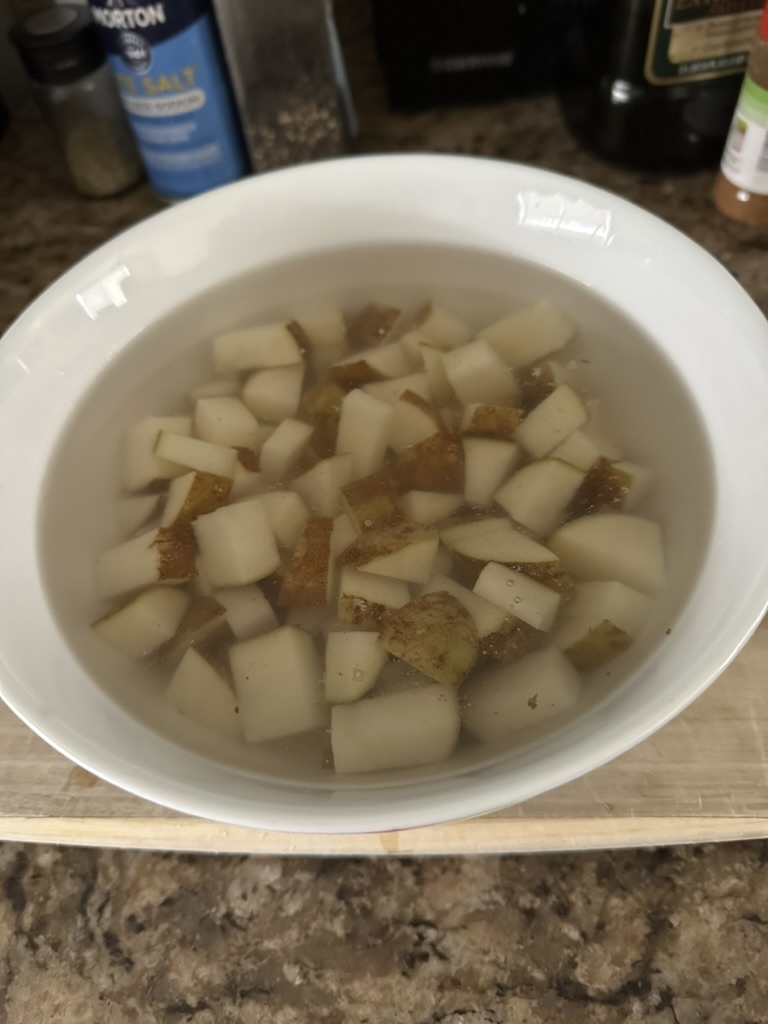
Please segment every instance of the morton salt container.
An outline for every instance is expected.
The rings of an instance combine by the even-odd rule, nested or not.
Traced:
[[[102,32],[102,39],[149,178],[158,193],[169,200],[183,199],[242,177],[248,167],[209,1],[203,0],[162,0],[150,4],[135,0],[90,0],[91,14]]]

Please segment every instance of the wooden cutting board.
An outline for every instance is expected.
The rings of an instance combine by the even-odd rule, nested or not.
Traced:
[[[179,815],[129,795],[101,781],[58,755],[0,704],[0,839],[187,851],[336,855],[401,854],[439,854],[547,851],[742,839],[768,836],[768,618],[729,670],[690,708],[661,731],[619,759],[578,780],[538,798],[493,815],[438,827],[363,836],[309,836],[259,831],[221,825]]]

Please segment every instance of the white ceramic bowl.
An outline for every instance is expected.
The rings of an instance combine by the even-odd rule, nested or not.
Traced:
[[[734,280],[706,253],[661,221],[614,196],[571,179],[513,164],[439,155],[348,159],[284,171],[227,187],[149,219],[100,248],[52,285],[10,329],[0,347],[0,575],[0,693],[21,718],[61,752],[112,783],[175,809],[225,822],[304,832],[355,832],[425,825],[499,809],[566,782],[615,757],[663,725],[712,683],[749,637],[763,613],[768,595],[768,333],[764,318]],[[92,636],[92,560],[97,551],[118,540],[113,514],[120,431],[139,414],[169,410],[188,384],[203,377],[202,341],[217,329],[297,308],[303,300],[330,293],[406,300],[436,296],[479,320],[546,294],[561,302],[581,325],[579,380],[588,391],[600,393],[606,422],[625,448],[657,471],[654,512],[664,520],[670,579],[641,638],[617,661],[610,685],[594,682],[579,710],[516,746],[458,758],[445,766],[373,778],[321,781],[297,763],[292,778],[276,778],[268,754],[228,748],[166,709],[152,686]]]

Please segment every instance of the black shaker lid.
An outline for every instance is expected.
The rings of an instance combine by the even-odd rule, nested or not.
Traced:
[[[17,49],[28,74],[34,81],[49,85],[65,85],[73,83],[102,65],[105,59],[97,27],[91,17],[87,7],[77,4],[60,4],[25,17],[11,27],[9,37]]]

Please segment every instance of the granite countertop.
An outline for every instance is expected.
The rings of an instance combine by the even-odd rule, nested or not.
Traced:
[[[0,844],[0,1024],[152,1022],[330,1024],[577,1024],[646,1021],[652,1024],[767,1024],[768,1015],[765,949],[768,932],[768,841],[708,847],[553,856],[363,860],[188,856]],[[709,199],[711,172],[676,177],[620,171],[582,153],[562,128],[554,100],[548,97],[406,116],[388,114],[373,64],[363,5],[353,3],[342,27],[362,123],[361,151],[426,149],[499,156],[567,172],[620,193],[676,225],[720,259],[768,314],[768,233],[731,224],[714,212]],[[161,206],[145,185],[115,200],[86,201],[72,192],[45,127],[30,113],[14,122],[0,145],[0,330],[56,276],[98,244]]]

